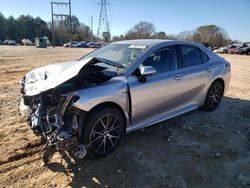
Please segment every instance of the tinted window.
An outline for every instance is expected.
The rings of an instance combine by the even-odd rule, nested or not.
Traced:
[[[197,65],[202,64],[202,59],[200,49],[196,47],[192,46],[184,45],[186,46],[180,46],[180,51],[182,58],[181,67],[183,68]]]
[[[160,49],[151,54],[148,58],[144,61],[143,66],[152,66],[155,68],[157,73],[171,71],[177,69],[176,54],[175,47],[166,47],[161,49]]]
[[[202,57],[202,62],[205,63],[209,60],[209,59],[206,53],[201,50],[200,49]]]

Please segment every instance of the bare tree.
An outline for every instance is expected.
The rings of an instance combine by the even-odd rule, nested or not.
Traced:
[[[215,25],[207,25],[201,26],[196,29],[192,31],[183,31],[176,35],[170,34],[166,34],[164,31],[156,32],[153,24],[148,22],[140,22],[137,24],[126,33],[125,36],[121,35],[122,36],[114,36],[112,40],[115,41],[121,40],[136,39],[155,38],[159,39],[163,39],[176,40],[176,39],[181,40],[193,41],[195,42],[204,44],[206,46],[224,46],[232,43],[227,33],[224,29],[219,27]]]
[[[184,31],[180,32],[180,33],[176,35],[176,37],[178,40],[182,40],[191,41],[193,38],[193,32],[189,31]]]
[[[161,31],[155,34],[156,37],[154,38],[161,39],[166,39],[166,33],[163,31]]]
[[[194,33],[193,37],[193,41],[202,43],[207,46],[222,46],[226,45],[226,42],[229,38],[225,30],[215,25],[204,25],[206,26],[201,26],[197,28],[197,29]]]
[[[146,21],[141,21],[128,31],[126,35],[126,39],[143,39],[150,38],[155,32],[155,27],[153,23],[145,22]]]
[[[166,39],[171,40],[176,40],[177,39],[175,35],[171,34],[167,35],[166,34]]]
[[[87,42],[92,41],[90,40],[94,38],[92,33],[89,27],[82,23],[81,22],[79,29],[79,33],[82,39],[82,40]]]

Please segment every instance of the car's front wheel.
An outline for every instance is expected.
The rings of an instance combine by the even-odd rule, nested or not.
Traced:
[[[105,108],[100,108],[91,112],[88,117],[87,117],[83,136],[84,138],[84,144],[87,145],[87,150],[92,154],[99,157],[106,155],[108,153],[112,152],[118,145],[121,139],[124,132],[124,130],[125,124],[124,119],[120,111],[114,108],[110,108],[104,107]]]
[[[208,90],[205,101],[203,107],[203,109],[207,111],[211,111],[215,110],[218,106],[220,102],[224,92],[224,89],[222,83],[219,81],[215,81],[215,83],[214,81]]]

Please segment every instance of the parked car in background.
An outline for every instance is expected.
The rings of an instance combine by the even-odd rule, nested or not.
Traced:
[[[77,41],[73,41],[72,43],[72,47],[75,48],[83,48],[87,46],[86,42],[82,41],[82,42]],[[69,42],[63,45],[65,47],[71,47],[71,42]]]
[[[234,54],[233,53],[236,48],[240,48],[238,46],[234,45],[230,45],[228,49],[228,53],[230,54]]]
[[[96,43],[95,48],[99,48],[103,47],[103,44],[99,43]]]
[[[246,47],[244,47],[240,49],[239,48],[238,54],[243,55],[250,55],[250,46]]]
[[[93,42],[89,42],[88,44],[87,42],[87,47],[90,48],[100,48],[104,45],[101,43]]]
[[[216,46],[212,48],[212,51],[217,50],[215,49],[219,49],[220,48]]]
[[[14,46],[18,44],[17,43],[15,40],[5,40],[4,43],[4,45],[10,45]]]
[[[33,44],[31,40],[29,39],[22,39],[22,42],[24,46],[31,46]]]
[[[8,45],[9,41],[10,40],[5,40],[3,44],[6,45]]]
[[[96,43],[94,42],[89,42],[88,44],[87,42],[87,47],[90,48],[96,48]]]
[[[84,42],[77,42],[77,43],[72,45],[73,48],[85,48],[86,46],[86,42],[82,41]]]
[[[234,47],[236,48],[230,48],[228,51],[229,54],[237,54],[239,49],[241,48],[238,47]]]
[[[250,42],[244,42],[242,46],[243,47],[250,47]]]
[[[119,144],[124,134],[140,129],[188,112],[201,107],[207,111],[216,110],[224,94],[228,90],[231,70],[229,62],[212,52],[204,46],[196,43],[184,41],[154,40],[131,40],[112,43],[94,51],[88,54],[77,61],[50,65],[28,72],[21,82],[22,87],[21,92],[23,97],[20,102],[20,113],[26,117],[32,130],[37,134],[45,136],[47,149],[65,150],[83,159],[87,152],[97,156],[103,156],[113,151]]]
[[[228,53],[228,47],[222,47],[220,48],[213,51],[213,52],[218,53]]]
[[[17,45],[17,42],[14,40],[10,40],[8,44],[8,45],[12,45],[13,46]]]
[[[244,47],[238,47],[236,48],[235,48],[232,50],[233,54],[239,54],[239,51]]]
[[[63,47],[71,47],[71,42],[69,42],[64,44],[63,43]],[[72,44],[73,46],[73,41]]]
[[[210,49],[212,51],[213,51],[219,48],[219,47],[216,46],[212,47],[211,46],[207,48]]]

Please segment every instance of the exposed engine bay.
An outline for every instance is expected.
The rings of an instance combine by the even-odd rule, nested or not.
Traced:
[[[81,68],[77,75],[62,83],[54,88],[45,91],[41,91],[39,94],[33,95],[27,94],[25,86],[26,87],[29,83],[25,76],[21,82],[21,92],[23,96],[21,99],[19,108],[20,112],[27,120],[30,126],[36,135],[40,135],[44,137],[46,141],[46,149],[50,148],[54,148],[58,151],[67,151],[75,154],[76,158],[82,158],[86,155],[86,151],[84,145],[82,137],[83,126],[86,112],[78,109],[72,105],[79,99],[79,96],[75,95],[73,91],[81,90],[85,88],[94,86],[106,82],[119,73],[116,71],[111,71],[107,68],[99,65],[100,60],[94,59],[91,64],[88,64]],[[64,76],[59,74],[53,76]],[[47,76],[45,71],[44,76],[45,78]]]

